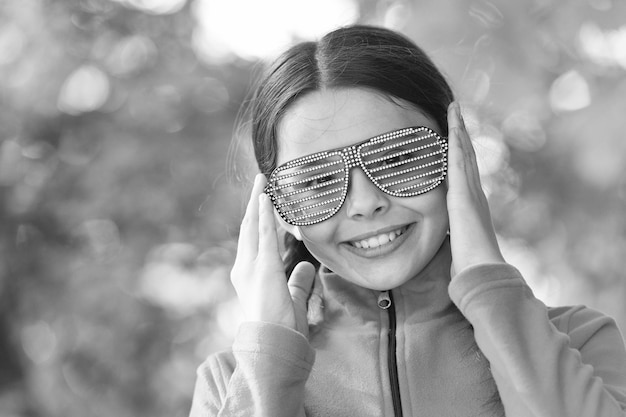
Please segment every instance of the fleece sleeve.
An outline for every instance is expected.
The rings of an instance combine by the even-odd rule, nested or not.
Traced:
[[[559,328],[550,320],[547,307],[535,297],[517,269],[507,264],[489,264],[467,268],[453,278],[449,288],[451,299],[474,327],[477,344],[489,361],[507,417],[626,417],[626,352],[621,334],[613,320],[592,310],[583,308],[573,309],[560,318]]]
[[[198,370],[198,376],[190,413],[190,417],[249,417],[304,417],[304,388],[314,361],[315,353],[303,335],[289,328],[273,324],[248,322],[241,325],[232,348],[232,356],[211,356]]]

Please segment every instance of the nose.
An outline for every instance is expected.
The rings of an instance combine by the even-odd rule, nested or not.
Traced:
[[[388,210],[390,202],[388,197],[384,192],[377,188],[360,168],[356,167],[351,169],[349,187],[345,202],[347,216],[356,219],[370,218],[383,213]]]

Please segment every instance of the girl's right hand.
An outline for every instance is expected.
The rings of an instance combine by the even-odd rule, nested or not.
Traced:
[[[295,267],[288,282],[287,281],[282,260],[279,253],[277,235],[272,204],[268,196],[262,192],[266,181],[262,174],[258,174],[255,178],[253,190],[241,226],[236,258],[231,274],[231,280],[243,310],[245,320],[266,322],[283,325],[298,331],[304,335],[308,336],[307,309],[307,301],[313,285],[316,269],[308,262],[302,262]]]

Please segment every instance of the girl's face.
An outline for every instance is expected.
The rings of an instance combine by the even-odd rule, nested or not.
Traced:
[[[360,286],[376,290],[387,290],[401,285],[417,275],[430,262],[441,246],[448,228],[445,187],[441,185],[426,193],[413,197],[393,197],[378,189],[359,167],[350,171],[350,185],[346,199],[340,211],[328,220],[309,226],[298,227],[285,224],[286,229],[303,241],[307,248],[320,262],[345,279]],[[389,131],[412,126],[425,126],[442,133],[435,122],[409,104],[391,100],[383,95],[367,89],[351,88],[347,89],[329,89],[310,93],[297,100],[286,112],[278,127],[279,152],[278,164],[313,153],[351,145]]]

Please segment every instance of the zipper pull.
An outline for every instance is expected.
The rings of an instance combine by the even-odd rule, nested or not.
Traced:
[[[389,308],[391,305],[391,299],[389,293],[389,291],[381,291],[378,297],[378,307],[385,310]]]

